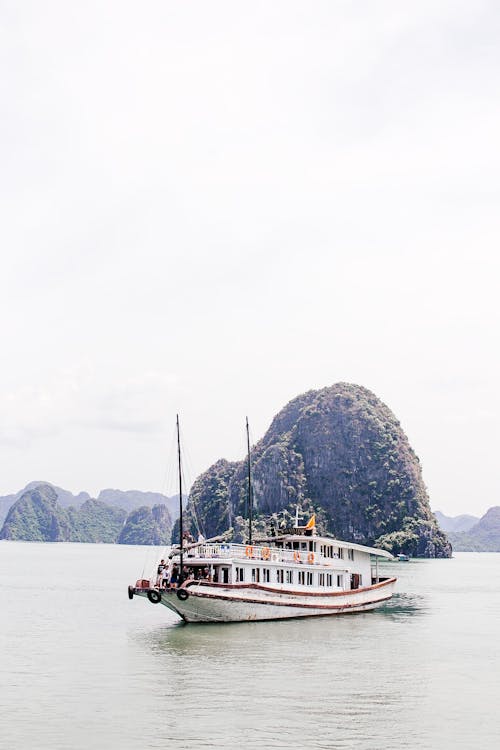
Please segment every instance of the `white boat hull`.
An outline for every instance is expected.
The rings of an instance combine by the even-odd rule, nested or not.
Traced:
[[[169,590],[161,592],[161,604],[176,612],[185,622],[232,622],[273,620],[354,613],[372,610],[391,598],[396,580],[391,578],[365,588],[328,594],[303,594],[256,585],[242,586],[228,586],[213,584],[191,584],[187,587],[179,590]],[[147,592],[136,589],[134,593],[147,597]],[[180,599],[179,594],[183,597],[187,594],[187,598]]]

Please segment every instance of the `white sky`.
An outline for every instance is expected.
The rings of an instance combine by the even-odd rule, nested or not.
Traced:
[[[420,458],[433,509],[480,514],[500,501],[497,461],[500,428],[498,331],[499,261],[500,6],[495,2],[375,0],[273,1],[54,1],[0,0],[1,265],[0,494],[16,491],[32,479],[46,479],[74,491],[112,487],[175,492],[166,477],[176,411],[181,414],[190,481],[219,457],[241,458],[244,451],[244,416],[249,415],[254,440],[260,439],[276,412],[298,393],[344,380],[369,387],[395,412]]]

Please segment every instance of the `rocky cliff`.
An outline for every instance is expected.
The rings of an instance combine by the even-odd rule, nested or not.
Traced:
[[[444,533],[439,528],[431,511],[419,461],[394,414],[372,393],[364,387],[345,383],[340,383],[317,391],[310,391],[292,400],[274,419],[268,431],[252,450],[254,509],[257,530],[288,523],[298,503],[305,513],[316,512],[318,530],[343,539],[422,557],[447,557],[451,555],[451,547]],[[245,539],[247,510],[246,461],[231,463],[221,459],[197,479],[192,488],[187,513],[187,523],[195,534],[199,525],[205,536],[221,533],[232,525],[237,538]]]

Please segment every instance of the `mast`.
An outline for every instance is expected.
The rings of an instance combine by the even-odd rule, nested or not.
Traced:
[[[252,531],[253,509],[252,494],[251,471],[250,443],[249,432],[249,428],[248,417],[246,417],[247,446],[248,464],[248,506],[249,528],[249,537],[248,541],[251,546],[252,543]]]
[[[181,454],[180,438],[179,417],[177,413],[176,423],[177,431],[178,463],[179,485],[179,524],[180,546],[180,564],[179,579],[182,580],[183,562],[183,515],[182,492],[182,477]]]

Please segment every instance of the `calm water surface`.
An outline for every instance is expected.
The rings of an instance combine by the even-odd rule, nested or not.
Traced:
[[[386,563],[385,570],[400,576],[395,599],[377,612],[311,620],[223,625],[182,625],[164,608],[140,599],[128,600],[126,588],[155,557],[155,550],[123,546],[0,542],[0,746],[7,748],[67,749],[108,748],[133,749],[166,748],[174,743],[179,748],[340,748],[370,750],[386,748],[445,749],[500,748],[500,554],[457,554],[453,560]]]

